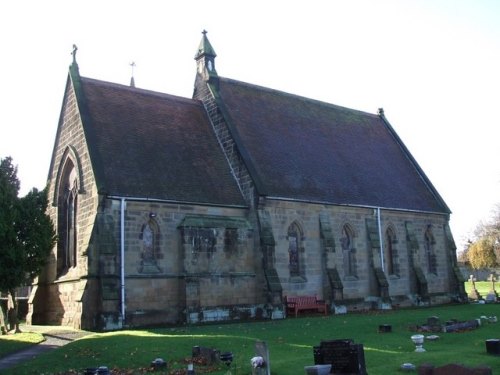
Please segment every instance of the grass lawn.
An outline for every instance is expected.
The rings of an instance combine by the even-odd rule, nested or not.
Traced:
[[[478,281],[480,282],[475,282],[476,290],[479,292],[483,299],[484,299],[492,288],[492,283],[489,281]],[[465,282],[464,284],[465,286],[466,292],[468,295],[472,288],[472,284],[469,282]],[[500,284],[495,283],[495,289],[498,291],[500,287]]]
[[[85,368],[104,365],[111,369],[122,369],[121,374],[137,374],[146,373],[151,362],[156,358],[162,358],[168,362],[169,372],[154,372],[160,374],[183,374],[173,369],[185,369],[193,347],[197,345],[233,352],[232,374],[247,375],[251,373],[250,358],[254,356],[254,345],[256,340],[266,341],[269,347],[272,375],[289,375],[304,374],[304,366],[314,364],[312,347],[319,344],[321,340],[342,339],[351,339],[364,346],[367,371],[370,375],[398,374],[401,364],[409,362],[418,365],[424,363],[439,365],[450,363],[460,363],[468,366],[484,364],[493,368],[493,372],[500,371],[500,357],[486,354],[485,339],[500,338],[500,323],[485,323],[478,329],[457,333],[437,333],[441,337],[435,341],[424,341],[425,353],[416,353],[410,337],[414,332],[410,331],[409,326],[425,324],[428,317],[437,316],[443,322],[452,319],[463,321],[486,316],[500,315],[500,304],[469,304],[452,306],[393,310],[388,311],[325,316],[313,316],[261,322],[221,324],[140,330],[127,330],[115,332],[92,334],[5,372],[2,374],[81,374]],[[195,366],[196,374],[208,373],[216,375],[225,374],[227,370],[222,366],[217,369]],[[392,333],[378,333],[378,326],[389,323],[392,327]]]
[[[0,358],[6,355],[20,350],[25,349],[35,344],[41,343],[44,339],[43,335],[39,333],[29,332],[22,332],[24,333],[4,335],[0,336]]]

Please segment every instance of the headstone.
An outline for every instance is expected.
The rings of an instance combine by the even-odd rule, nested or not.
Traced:
[[[495,286],[496,278],[494,274],[490,274],[490,275],[487,280],[491,282],[491,288],[485,299],[487,303],[492,303],[496,302],[498,298],[498,294],[496,291]]]
[[[485,298],[485,302],[488,303],[494,303],[496,302],[498,297],[497,296],[496,294],[490,291],[486,296]]]
[[[211,365],[215,363],[219,360],[220,351],[212,348],[203,347],[199,346],[194,346],[192,349],[192,358],[196,358],[202,361],[203,361],[203,363],[207,365]]]
[[[352,340],[348,339],[342,339],[338,340],[321,341],[320,346],[313,349],[315,364],[332,364],[330,374],[357,375],[366,375],[366,368],[364,354],[364,349],[362,344],[354,344]]]
[[[271,375],[271,370],[269,352],[267,344],[265,341],[256,341],[255,346],[255,357],[259,357],[263,359],[262,365],[256,367],[252,365],[252,375]]]
[[[436,326],[441,326],[440,320],[439,317],[435,316],[432,316],[427,319],[427,325],[431,327]]]
[[[491,287],[490,291],[494,292],[495,294],[496,292],[495,286],[496,278],[494,274],[490,274],[489,278],[488,279],[491,283],[492,284]]]
[[[443,330],[445,332],[458,332],[476,329],[480,326],[480,319],[475,319],[471,320],[462,322],[458,322],[454,324],[446,325]]]
[[[438,332],[442,331],[442,325],[440,320],[439,317],[435,316],[432,316],[427,318],[427,322],[426,327],[427,327],[427,331],[434,332]]]
[[[487,354],[500,355],[500,339],[489,339],[485,341],[486,347]]]
[[[475,284],[476,278],[472,275],[471,274],[468,280],[471,284],[471,289],[468,295],[468,296],[470,299],[479,300],[481,299],[481,296],[477,290]]]
[[[160,358],[156,358],[151,362],[150,366],[154,371],[167,368],[167,363],[164,359]]]
[[[378,332],[381,333],[388,333],[392,332],[392,326],[388,324],[381,324],[383,325],[379,325]]]

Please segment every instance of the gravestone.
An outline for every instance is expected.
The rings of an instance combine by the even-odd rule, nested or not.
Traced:
[[[485,341],[486,346],[486,350],[488,354],[496,355],[500,355],[500,339],[489,339]]]
[[[488,293],[485,299],[486,302],[488,303],[492,303],[496,302],[498,298],[498,294],[496,291],[495,286],[496,278],[494,274],[490,274],[490,275],[487,280],[491,282],[491,288]]]
[[[471,284],[471,289],[468,295],[469,298],[475,300],[479,300],[481,299],[481,295],[480,294],[477,290],[475,284],[476,278],[472,275],[471,274],[468,280]]]
[[[262,341],[257,341],[255,344],[255,348],[254,352],[256,357],[261,357],[263,361],[262,365],[256,367],[252,366],[252,375],[271,375],[271,370],[269,352],[266,342]]]
[[[202,364],[211,365],[215,363],[219,361],[220,351],[212,348],[210,348],[199,346],[194,346],[192,349],[192,358],[194,358],[202,361],[204,363]]]
[[[496,302],[498,298],[497,295],[491,292],[490,292],[486,295],[485,300],[485,302],[488,303],[494,303]]]
[[[448,324],[444,327],[443,331],[446,332],[461,332],[465,331],[479,328],[480,324],[480,320],[476,319],[475,319],[467,321],[459,322],[452,324]]]
[[[362,344],[355,344],[351,339],[340,339],[338,340],[329,340],[321,341],[320,345],[313,348],[313,351],[315,364],[332,364],[330,374],[355,375],[367,375],[364,354],[364,349]]]
[[[495,283],[497,281],[495,276],[492,272],[488,278],[488,282],[489,280],[491,283],[491,287],[490,291],[496,294]]]
[[[441,323],[439,317],[435,316],[430,316],[432,317],[428,317],[427,321],[427,325],[432,328],[433,327],[437,327],[438,325],[440,329],[441,327]]]
[[[379,325],[378,332],[381,333],[388,333],[392,332],[392,325],[386,324],[381,324],[383,325]]]
[[[429,316],[431,317],[427,318],[427,326],[431,332],[438,332],[442,331],[443,327],[442,329],[441,320],[436,316]]]

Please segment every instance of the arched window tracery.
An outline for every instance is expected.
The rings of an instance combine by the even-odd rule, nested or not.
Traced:
[[[396,269],[396,248],[395,250],[396,237],[395,233],[392,227],[390,227],[386,230],[385,247],[385,261],[386,271],[388,275],[392,275],[397,274]]]
[[[434,236],[432,230],[432,226],[428,225],[425,232],[424,239],[425,252],[427,263],[428,268],[428,272],[433,274],[437,274],[437,268],[435,250],[434,248],[435,242]]]
[[[357,274],[356,269],[356,265],[354,241],[354,232],[351,227],[347,223],[342,227],[342,231],[340,239],[342,251],[343,259],[343,267],[345,276],[356,277]]]
[[[68,158],[66,161],[61,178],[58,184],[59,190],[57,193],[58,219],[58,233],[57,262],[57,276],[59,277],[67,273],[69,269],[77,266],[78,225],[77,219],[78,215],[78,195],[79,187],[78,174],[72,160]]]
[[[295,221],[289,226],[287,234],[288,244],[289,262],[289,266],[290,276],[292,277],[301,275],[301,261],[302,239],[303,237],[301,228]]]

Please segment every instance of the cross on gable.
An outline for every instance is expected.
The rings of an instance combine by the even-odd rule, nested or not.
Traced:
[[[76,54],[78,50],[78,48],[75,43],[74,45],[73,43],[73,47],[71,55],[72,55],[73,59],[73,63],[76,63]]]

